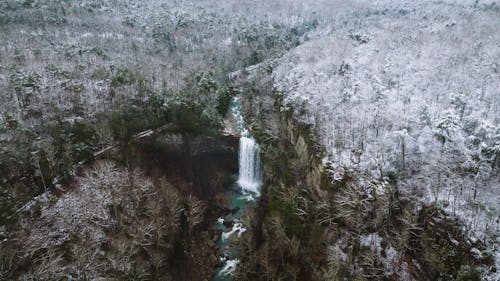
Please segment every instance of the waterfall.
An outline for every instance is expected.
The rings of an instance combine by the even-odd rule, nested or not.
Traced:
[[[231,281],[234,272],[239,262],[239,247],[237,242],[247,229],[241,219],[249,209],[256,208],[262,184],[261,164],[259,155],[260,151],[259,146],[246,128],[244,120],[240,109],[239,98],[235,97],[232,102],[231,111],[241,136],[240,138],[239,159],[239,168],[238,179],[228,193],[229,201],[229,209],[233,211],[223,217],[218,218],[214,228],[222,232],[218,245],[223,254],[220,259],[223,264],[217,271],[211,281]],[[225,221],[230,221],[231,227],[226,226]]]
[[[244,191],[252,192],[257,194],[260,192],[261,180],[261,168],[259,152],[259,146],[252,137],[246,136],[241,136],[240,140],[239,161],[239,174],[238,183]]]
[[[246,192],[252,192],[258,194],[260,193],[260,188],[262,184],[261,171],[261,165],[259,153],[260,151],[259,147],[246,128],[244,120],[240,108],[239,97],[234,97],[231,109],[241,135],[240,139],[239,162],[239,170],[238,185]]]

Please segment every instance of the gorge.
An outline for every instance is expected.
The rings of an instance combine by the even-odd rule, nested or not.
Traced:
[[[1,0],[0,5],[0,281],[117,281],[121,280],[158,281],[302,281],[396,281],[496,281],[500,279],[500,32],[500,6],[496,0],[321,0],[174,0]]]
[[[238,240],[247,230],[242,220],[247,213],[249,208],[256,208],[260,195],[262,182],[260,156],[259,146],[251,136],[245,125],[241,111],[241,107],[239,103],[239,97],[235,97],[232,102],[231,111],[232,117],[235,121],[240,134],[239,147],[239,164],[238,179],[233,186],[229,194],[229,209],[232,213],[227,216],[218,218],[215,228],[222,231],[221,237],[219,243],[219,248],[222,253],[221,260],[224,264],[212,280],[219,281],[230,280],[239,262],[239,255],[240,247]],[[230,231],[226,226],[228,221],[232,227]],[[247,219],[246,224],[251,223]]]

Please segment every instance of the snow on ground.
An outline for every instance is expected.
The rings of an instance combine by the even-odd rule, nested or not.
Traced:
[[[490,245],[492,251],[498,255],[500,207],[500,174],[498,168],[498,158],[500,153],[500,55],[499,10],[493,1],[446,1],[442,2],[420,1],[384,1],[365,3],[364,9],[346,9],[345,14],[327,28],[312,35],[310,40],[285,56],[274,70],[275,86],[283,96],[285,110],[293,110],[295,117],[302,122],[314,125],[319,141],[326,149],[326,162],[339,179],[346,170],[353,168],[366,172],[383,181],[396,179],[400,188],[406,193],[425,202],[437,202],[446,210],[464,221],[465,229],[471,236]]]

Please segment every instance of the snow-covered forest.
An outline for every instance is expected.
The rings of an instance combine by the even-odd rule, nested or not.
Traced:
[[[258,0],[252,1],[230,0],[1,0],[0,5],[0,280],[449,280],[500,280],[500,2],[493,0],[350,0]],[[235,181],[243,158],[251,159],[251,175],[259,178],[249,204],[233,207],[234,189],[243,188]],[[220,244],[224,237],[232,237],[226,244],[239,256],[229,261]],[[240,136],[251,143],[244,157],[238,157]],[[233,232],[213,227],[216,220]],[[222,218],[239,214],[234,222]],[[232,238],[236,224],[240,232]]]
[[[226,106],[229,90],[224,81],[226,72],[256,63],[297,45],[303,34],[315,26],[314,22],[303,17],[295,19],[292,15],[275,20],[263,12],[252,18],[245,14],[254,7],[240,3],[224,3],[181,1],[176,2],[150,1],[41,1],[3,1],[0,6],[2,28],[0,33],[1,49],[0,85],[2,113],[0,135],[3,142],[1,174],[4,183],[14,188],[5,193],[38,193],[52,183],[52,178],[70,173],[72,165],[110,145],[119,138],[174,120],[193,130],[219,127],[225,113],[220,114]],[[16,204],[11,199],[5,204]]]
[[[356,11],[360,19],[348,22],[340,20],[318,30],[313,39],[287,54],[274,72],[276,86],[285,98],[284,111],[290,106],[301,122],[314,125],[318,140],[326,150],[325,160],[335,180],[339,180],[352,169],[384,182],[397,181],[401,191],[424,203],[435,202],[450,213],[465,221],[464,229],[472,238],[485,240],[494,247],[498,247],[500,187],[499,161],[500,141],[500,92],[498,11],[481,6],[468,10],[465,6],[448,3],[410,3],[387,10],[386,5],[371,4],[362,12]]]

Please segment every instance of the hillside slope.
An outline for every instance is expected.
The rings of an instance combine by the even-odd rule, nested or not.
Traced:
[[[489,245],[491,253],[498,256],[500,203],[500,126],[500,34],[497,29],[500,23],[500,9],[494,2],[487,3],[412,1],[403,2],[376,1],[362,10],[352,14],[350,19],[332,23],[329,27],[319,31],[317,37],[298,47],[283,58],[273,72],[276,87],[284,100],[283,110],[292,110],[296,119],[303,123],[313,125],[317,141],[325,148],[324,164],[329,167],[334,179],[340,182],[346,174],[365,174],[384,183],[396,183],[402,193],[422,205],[434,203],[462,221],[464,230],[474,241],[479,240]],[[491,275],[489,279],[494,280],[499,275]]]

